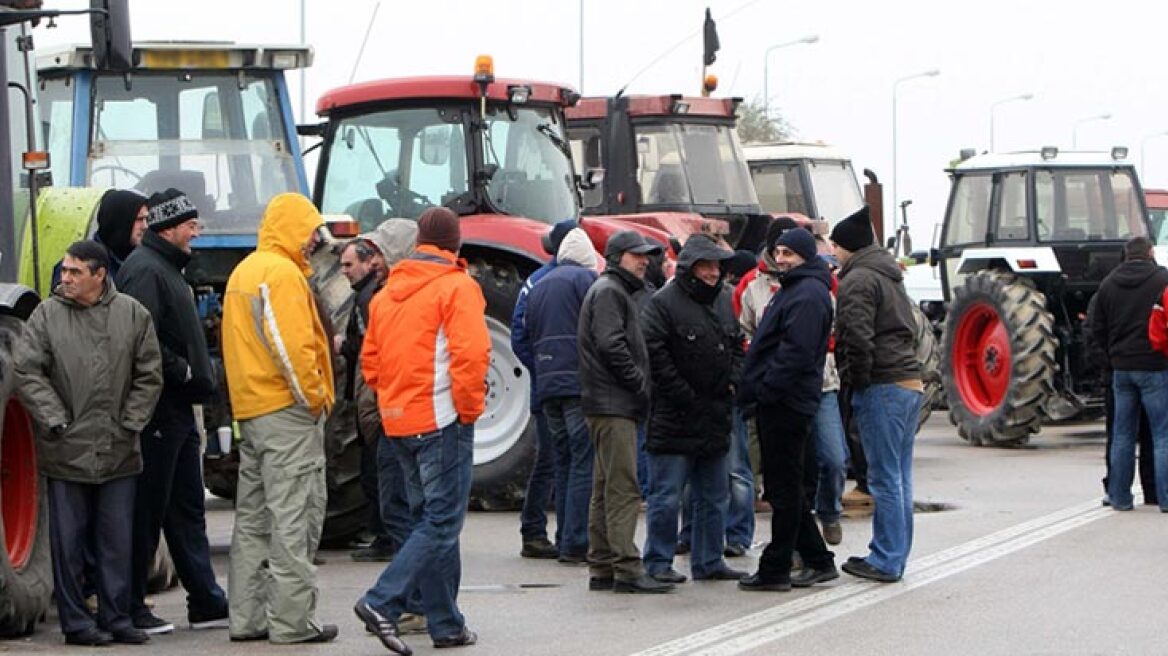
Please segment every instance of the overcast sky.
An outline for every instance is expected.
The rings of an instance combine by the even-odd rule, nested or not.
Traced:
[[[698,90],[702,48],[699,33],[705,7],[711,7],[723,46],[711,71],[721,78],[718,94],[760,98],[763,84],[763,53],[769,46],[816,33],[819,43],[780,48],[770,53],[770,101],[796,128],[801,139],[835,144],[851,154],[857,171],[870,167],[885,184],[886,207],[892,207],[892,100],[894,80],[936,67],[941,75],[901,83],[898,94],[897,196],[915,201],[909,211],[917,248],[932,238],[933,225],[942,219],[949,182],[943,170],[962,147],[989,148],[990,104],[1005,98],[1033,92],[1033,100],[1002,104],[995,110],[998,151],[1054,145],[1069,149],[1076,120],[1110,112],[1112,119],[1079,124],[1080,149],[1106,149],[1115,144],[1128,145],[1138,166],[1142,142],[1146,145],[1145,187],[1168,187],[1168,137],[1145,138],[1168,129],[1168,84],[1164,74],[1168,7],[1157,2],[1062,0],[985,0],[975,3],[904,0],[785,2],[774,0],[583,0],[584,70],[582,89],[587,95],[615,93],[638,70],[690,34],[696,35],[636,80],[628,92],[696,94]],[[307,40],[315,49],[315,65],[305,74],[309,113],[321,92],[347,83],[356,66],[356,81],[396,76],[470,73],[477,53],[493,54],[497,75],[565,82],[580,88],[580,2],[576,0],[423,0],[307,0]],[[208,39],[282,44],[299,41],[301,0],[129,0],[134,39]],[[38,46],[85,40],[88,24],[77,18],[62,20],[56,30],[37,29]],[[46,7],[73,8],[89,6],[87,0],[45,0]],[[368,47],[357,63],[360,42],[378,4]],[[289,85],[299,105],[299,75],[292,74]]]

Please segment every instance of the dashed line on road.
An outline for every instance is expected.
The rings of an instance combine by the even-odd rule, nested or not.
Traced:
[[[637,652],[634,656],[679,656],[686,654],[709,656],[728,656],[748,651],[887,599],[895,597],[1054,537],[1107,516],[1111,510],[1100,506],[1097,499],[1063,509],[909,562],[904,580],[893,585],[857,580],[816,593]]]

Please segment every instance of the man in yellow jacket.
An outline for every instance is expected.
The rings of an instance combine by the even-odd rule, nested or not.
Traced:
[[[317,590],[313,557],[319,542],[327,498],[322,427],[335,398],[327,334],[321,324],[307,279],[311,272],[308,259],[322,241],[323,219],[309,200],[299,194],[287,193],[272,198],[260,223],[257,249],[234,269],[226,287],[222,329],[222,346],[233,412],[241,430],[240,459],[234,532],[230,555],[229,589],[231,641],[268,640],[274,643],[329,642],[337,636],[336,625],[319,625],[315,618]]]

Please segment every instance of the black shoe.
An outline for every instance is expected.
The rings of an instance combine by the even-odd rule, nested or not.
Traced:
[[[657,581],[664,583],[677,584],[683,583],[687,581],[687,577],[672,568],[669,568],[655,574],[651,574],[650,576]]]
[[[352,551],[350,554],[351,559],[356,562],[391,562],[397,552],[396,547],[375,541],[368,546]]]
[[[150,639],[146,632],[132,627],[129,627],[124,629],[111,631],[112,641],[117,643],[135,645],[145,644]]]
[[[837,569],[833,564],[827,567],[818,569],[814,568],[804,568],[797,574],[791,577],[791,585],[796,588],[806,588],[818,583],[834,580],[839,578],[839,573]]]
[[[357,616],[364,624],[367,630],[377,636],[383,645],[390,651],[401,656],[409,656],[413,653],[411,648],[400,638],[395,623],[370,606],[367,602],[361,600],[354,607],[354,611]]]
[[[727,544],[724,549],[723,554],[726,557],[741,557],[745,556],[748,548],[747,546],[739,544]]]
[[[667,593],[673,591],[675,587],[673,583],[662,582],[646,574],[642,574],[639,578],[630,580],[614,579],[613,593],[638,594],[658,594]]]
[[[171,633],[175,630],[173,623],[160,618],[149,611],[145,612],[132,618],[133,627],[151,635]]]
[[[704,576],[694,576],[695,581],[699,580],[722,581],[727,581],[731,580],[738,581],[748,576],[747,572],[741,570],[737,570],[729,567],[725,567]]]
[[[565,564],[574,565],[587,564],[587,554],[580,554],[562,553],[557,558],[558,562]]]
[[[189,625],[192,630],[200,630],[228,628],[229,624],[229,610],[225,607],[220,610],[212,613],[189,613],[188,616]]]
[[[556,559],[559,555],[558,549],[545,537],[541,538],[524,540],[521,550],[521,556],[525,558],[542,559]]]
[[[65,634],[65,642],[70,645],[91,646],[108,646],[114,640],[112,635],[95,627],[91,627],[78,631]]]
[[[611,591],[614,587],[614,577],[596,577],[594,576],[589,578],[589,591]]]
[[[675,552],[676,555],[684,555],[690,553],[691,549],[690,544],[683,542],[678,542]]]
[[[899,581],[901,577],[890,574],[878,569],[865,560],[861,559],[850,559],[842,566],[843,571],[852,575],[858,577],[885,583],[890,583]]]
[[[232,642],[243,642],[262,641],[266,641],[269,639],[269,635],[268,631],[263,631],[259,633],[248,635],[229,635],[229,640]]]
[[[336,639],[339,633],[337,626],[332,624],[324,624],[316,635],[292,642],[295,644],[328,643]]]
[[[738,584],[739,589],[746,591],[760,591],[783,592],[790,591],[792,586],[790,580],[781,580],[767,579],[762,577],[760,573],[756,573],[739,579]]]
[[[432,642],[435,648],[449,648],[474,645],[477,641],[477,634],[464,626],[459,634],[452,636],[436,639]]]

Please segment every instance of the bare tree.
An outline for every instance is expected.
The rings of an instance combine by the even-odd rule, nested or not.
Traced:
[[[739,139],[744,143],[789,140],[796,136],[796,129],[776,110],[772,110],[771,115],[767,115],[766,107],[760,98],[739,104],[737,119],[737,127]]]

